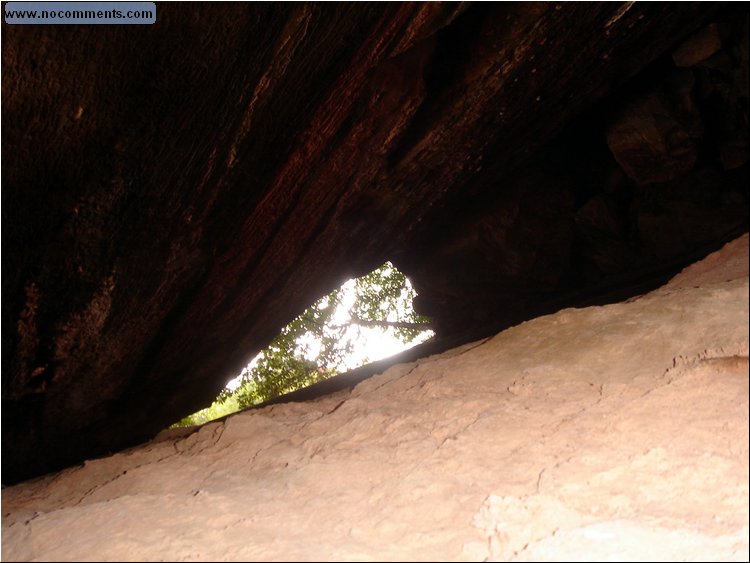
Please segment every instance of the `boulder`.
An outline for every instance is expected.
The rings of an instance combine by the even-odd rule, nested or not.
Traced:
[[[612,246],[631,262],[617,265],[596,246],[589,230],[574,229],[577,211],[605,188],[614,168],[602,125],[640,90],[653,88],[675,45],[708,23],[735,20],[741,8],[717,4],[396,4],[255,4],[159,6],[152,26],[3,26],[2,296],[2,480],[11,483],[142,442],[180,418],[210,403],[228,379],[305,307],[353,275],[364,274],[390,258],[412,276],[427,309],[455,344],[567,305],[641,292],[644,278],[652,284],[745,230],[748,217],[724,214],[732,197],[747,202],[747,165],[726,170],[726,181],[711,188],[711,212],[685,224],[713,226],[683,240],[683,228],[661,241],[662,253],[643,252],[638,238],[644,204],[629,208],[626,201],[652,201],[630,182],[619,186],[623,243]],[[709,165],[671,109],[656,137],[668,158],[645,177],[662,179]],[[743,36],[740,28],[721,45],[733,50]],[[590,154],[594,154],[594,173],[580,175]],[[661,139],[667,128],[678,136]],[[572,150],[576,166],[565,164]]]

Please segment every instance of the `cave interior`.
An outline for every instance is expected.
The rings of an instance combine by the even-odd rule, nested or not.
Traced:
[[[529,319],[565,308],[617,302],[657,288],[675,273],[748,230],[748,12],[745,4],[721,3],[460,3],[160,5],[156,24],[148,26],[2,26],[2,482],[8,485],[146,441],[171,423],[211,402],[228,378],[309,304],[343,282],[390,260],[409,277],[418,293],[414,308],[433,319],[438,336],[410,353],[414,358],[482,338]],[[296,395],[298,400],[350,385],[385,365],[381,363]]]

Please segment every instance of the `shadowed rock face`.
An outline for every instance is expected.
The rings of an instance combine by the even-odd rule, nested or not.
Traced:
[[[478,6],[422,4],[161,6],[154,26],[3,26],[2,317],[3,482],[16,481],[146,439],[166,425],[209,402],[231,374],[306,305],[352,275],[364,273],[390,258],[415,279],[422,310],[434,316],[443,335],[466,339],[561,305],[613,297],[613,289],[631,293],[743,230],[747,224],[747,15],[721,4],[535,4]]]
[[[457,561],[683,561],[747,561],[748,546],[748,238],[746,234],[673,277],[666,286],[623,303],[558,311],[436,355],[393,365],[354,387],[308,401],[269,405],[197,427],[166,430],[147,443],[2,490],[2,561]]]

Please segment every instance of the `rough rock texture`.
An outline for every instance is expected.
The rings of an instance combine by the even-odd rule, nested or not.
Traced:
[[[248,411],[199,428],[165,432],[152,443],[3,490],[2,556],[4,560],[520,560],[694,560],[747,561],[748,555],[748,241],[747,234],[650,294],[620,304],[562,311],[524,323],[494,336],[412,363],[397,365],[352,389],[309,402],[284,404]]]
[[[455,333],[494,323],[496,329],[573,304],[604,303],[658,287],[678,269],[704,255],[713,242],[735,237],[747,224],[748,145],[747,140],[747,16],[736,17],[707,25],[676,48],[673,54],[694,44],[695,38],[720,33],[721,41],[717,51],[692,59],[691,66],[678,68],[671,57],[661,57],[627,85],[575,119],[557,138],[532,155],[527,164],[500,174],[490,164],[478,172],[473,185],[492,187],[469,198],[458,199],[435,219],[432,229],[409,244],[394,260],[412,278],[420,294],[416,305],[422,313],[433,316],[440,334]]]
[[[717,3],[317,4],[236,3],[219,6],[161,4],[154,26],[3,26],[2,232],[2,350],[3,482],[7,484],[148,439],[170,423],[210,402],[228,378],[303,308],[353,274],[365,273],[390,258],[410,274],[441,331],[469,339],[568,304],[612,300],[614,291],[634,293],[747,229],[747,43],[746,8]],[[643,186],[623,173],[605,144],[629,128],[616,123],[652,123],[637,100],[674,92],[662,105],[646,105],[651,114],[669,110],[644,148],[629,143],[617,156],[624,171],[675,183]],[[676,68],[672,52],[715,24],[721,46],[694,67]],[[661,79],[675,69],[695,77],[664,86]],[[649,171],[639,156],[660,154]]]

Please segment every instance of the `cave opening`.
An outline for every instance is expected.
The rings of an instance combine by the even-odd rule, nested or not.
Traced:
[[[435,335],[430,318],[415,312],[413,303],[417,293],[409,279],[389,260],[369,273],[346,281],[326,295],[316,300],[281,330],[268,346],[256,354],[238,374],[231,377],[212,404],[183,418],[170,427],[179,427],[199,425],[272,400],[366,365],[392,356],[427,341]]]

